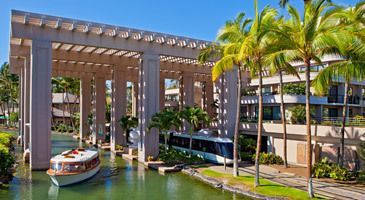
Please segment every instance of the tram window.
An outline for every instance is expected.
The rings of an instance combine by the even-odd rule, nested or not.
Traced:
[[[62,165],[58,163],[52,163],[51,165],[51,169],[56,171],[60,171],[62,169]]]

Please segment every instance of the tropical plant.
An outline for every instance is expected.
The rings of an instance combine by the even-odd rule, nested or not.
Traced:
[[[211,121],[207,112],[198,107],[194,107],[186,106],[184,109],[179,112],[179,117],[184,120],[189,124],[188,130],[189,136],[190,134],[189,149],[189,154],[191,157],[192,153],[192,141],[193,131],[198,127],[200,123],[208,123]]]
[[[327,67],[320,71],[312,83],[317,93],[323,94],[327,92],[330,85],[334,82],[344,82],[344,102],[342,112],[342,120],[340,144],[339,163],[341,167],[344,164],[345,134],[346,119],[348,107],[349,85],[352,80],[361,81],[365,79],[365,51],[363,39],[365,35],[363,32],[364,28],[360,28],[358,24],[347,20],[354,12],[346,10],[342,11],[344,13],[339,20],[343,28],[338,31],[342,32],[333,41],[335,45],[329,51],[340,56],[343,60],[331,64]],[[363,9],[363,11],[358,18],[363,19],[365,9],[362,8],[365,5],[364,1],[355,6]]]
[[[15,112],[15,105],[18,104],[18,96],[19,92],[18,91],[19,79],[17,75],[14,75],[10,73],[9,69],[9,65],[6,61],[0,68],[0,108],[2,113],[6,113],[11,114],[9,113]]]
[[[247,28],[250,24],[252,20],[250,19],[245,19],[245,13],[239,13],[237,17],[233,20],[227,21],[225,25],[220,29],[218,35],[217,40],[219,44],[215,43],[202,50],[199,55],[198,60],[202,62],[206,61],[210,59],[219,59],[215,64],[212,70],[212,80],[215,81],[222,75],[226,72],[238,70],[237,75],[237,111],[241,110],[240,109],[241,96],[242,80],[242,70],[245,70],[245,62],[239,59],[238,57],[242,44],[247,36]],[[238,127],[240,120],[240,112],[236,112],[236,118],[234,134],[233,171],[233,176],[238,176],[238,140],[239,132]]]
[[[138,119],[137,117],[129,116],[122,116],[119,121],[121,127],[125,132],[127,142],[128,142],[129,134],[130,129],[133,128],[137,127],[138,125]]]
[[[148,127],[148,130],[155,128],[159,130],[164,136],[164,139],[165,151],[167,151],[167,144],[169,130],[176,129],[181,126],[181,120],[179,116],[179,113],[174,111],[174,110],[167,108],[162,111],[154,114],[152,117]]]
[[[304,83],[288,83],[284,85],[283,90],[282,90],[284,94],[293,95],[305,95],[305,87],[306,87]]]
[[[272,153],[266,153],[262,152],[261,154],[260,152],[259,158],[259,162],[260,164],[269,165],[280,165],[284,164],[284,163],[283,159],[279,156]],[[252,159],[255,161],[256,155],[255,156],[254,154]]]
[[[280,106],[281,120],[283,128],[283,148],[284,162],[284,166],[287,167],[288,166],[287,161],[287,134],[286,125],[285,106],[283,94],[284,92],[283,76],[283,72],[296,76],[300,81],[300,77],[298,73],[294,67],[289,63],[285,56],[282,52],[278,54],[276,52],[272,52],[274,53],[268,55],[265,61],[265,64],[270,67],[270,71],[272,75],[273,74],[278,73],[279,75],[280,101]],[[275,41],[274,44],[275,46]]]
[[[333,44],[334,38],[337,32],[335,31],[340,27],[337,27],[337,22],[334,18],[336,14],[336,8],[323,0],[316,0],[312,1],[306,0],[303,16],[302,18],[300,14],[295,8],[289,5],[288,10],[290,17],[277,31],[277,36],[280,42],[277,48],[284,53],[287,59],[290,60],[303,61],[305,68],[306,98],[306,124],[307,140],[306,155],[308,191],[309,197],[313,197],[312,178],[311,174],[312,160],[311,133],[310,98],[310,72],[311,60],[321,64],[321,60],[320,56],[324,55]]]
[[[14,125],[11,126],[15,126],[15,125],[19,120],[19,113],[17,112],[13,112],[11,113],[10,114],[9,118],[10,122]]]

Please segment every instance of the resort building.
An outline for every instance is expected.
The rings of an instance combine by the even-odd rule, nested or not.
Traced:
[[[267,151],[276,153],[282,156],[283,149],[280,107],[281,100],[280,93],[284,92],[284,102],[288,133],[288,162],[296,164],[305,164],[305,128],[304,121],[297,121],[291,116],[296,113],[295,108],[301,109],[305,109],[305,69],[302,63],[294,63],[293,65],[297,70],[299,76],[283,74],[284,91],[281,91],[279,85],[280,78],[278,74],[270,76],[267,74],[263,79],[263,100],[264,138],[268,143],[263,145]],[[332,161],[337,162],[337,153],[339,150],[339,139],[334,139],[339,136],[339,127],[332,126],[341,124],[341,120],[344,100],[344,82],[340,79],[338,80],[333,80],[333,84],[329,87],[328,93],[322,96],[317,95],[314,89],[311,86],[311,95],[310,99],[313,125],[312,134],[315,141],[314,144],[315,162],[324,157],[329,157]],[[359,166],[360,161],[356,153],[356,142],[365,131],[365,129],[356,127],[365,121],[360,116],[364,116],[364,94],[365,82],[360,82],[352,81],[349,86],[350,90],[348,98],[348,116],[347,120],[350,125],[346,131],[346,144],[354,144],[347,146],[345,158],[347,163],[351,167]],[[252,135],[256,135],[257,128],[251,125],[257,123],[258,107],[258,79],[251,79],[243,91],[241,103],[241,110],[244,134]],[[310,79],[313,80],[321,69],[339,60],[337,56],[325,56],[323,59],[323,65],[312,63],[310,75]],[[298,108],[301,104],[302,108]]]
[[[73,113],[79,112],[79,98],[75,95],[68,93],[52,93],[52,120],[53,126],[62,123],[66,125],[71,125],[71,118]]]

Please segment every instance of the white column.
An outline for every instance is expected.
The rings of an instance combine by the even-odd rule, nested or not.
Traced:
[[[93,144],[98,144],[99,140],[104,141],[105,135],[105,115],[106,107],[105,109],[106,99],[106,87],[105,83],[106,81],[105,77],[101,74],[96,73],[94,78],[95,86],[94,90],[93,119]]]
[[[20,71],[20,86],[19,84],[20,90],[19,107],[19,135],[21,139],[21,144],[23,148],[24,144],[23,142],[25,140],[23,139],[24,137],[24,93],[25,87],[24,89],[25,83],[25,78],[24,73],[26,65],[26,60],[24,60],[24,64],[21,68]]]
[[[193,73],[189,72],[183,72],[182,79],[183,79],[182,83],[182,89],[183,93],[182,98],[183,107],[189,106],[192,107],[194,106],[194,78]],[[183,126],[183,131],[187,132],[189,128],[189,124],[188,123],[184,121]]]
[[[51,142],[50,138],[51,130],[51,107],[52,99],[51,101],[52,94],[51,94],[52,50],[51,42],[47,41],[37,41],[33,40],[31,50],[31,70],[30,115],[30,166],[32,170],[41,170],[49,168],[49,163],[51,156]]]
[[[165,106],[165,76],[164,78],[162,74],[160,74],[159,89],[159,95],[160,97],[159,102],[160,106],[160,110],[163,110]]]
[[[160,66],[159,55],[145,52],[142,56],[140,65],[139,70],[139,113],[138,112],[139,119],[139,123],[140,139],[138,147],[138,160],[142,162],[146,161],[149,155],[155,158],[159,155],[159,137],[157,129],[153,129],[147,134],[147,128],[152,115],[159,111],[159,86]]]
[[[221,76],[219,81],[220,99],[219,104],[220,102],[219,108],[220,106],[219,113],[219,134],[220,134],[225,137],[231,137],[234,135],[235,123],[237,108],[237,103],[236,105],[237,99],[237,76],[238,70],[233,70],[235,71],[230,71],[226,72]]]
[[[116,145],[126,145],[126,136],[119,123],[119,119],[124,115],[126,114],[126,79],[125,74],[126,76],[124,69],[119,66],[115,66],[113,71],[112,78],[112,96],[111,119],[111,133],[110,138],[111,146],[111,150],[114,151]]]
[[[194,74],[190,72],[183,72],[183,105],[186,106],[194,106]]]
[[[214,91],[213,82],[211,81],[207,81],[205,86],[206,100],[206,108],[208,113],[210,117],[213,117],[214,115],[214,106],[213,108],[214,100]]]
[[[88,117],[90,113],[91,109],[91,101],[92,103],[91,94],[91,81],[92,77],[90,75],[86,75],[80,79],[80,139],[82,139],[89,134],[90,130],[90,126],[88,123]]]
[[[137,117],[138,109],[138,90],[139,92],[138,86],[138,82],[133,82],[132,89],[132,116]]]
[[[26,58],[26,64],[24,70],[24,100],[23,104],[24,106],[23,113],[24,111],[23,122],[23,141],[24,145],[23,148],[24,151],[29,148],[30,138],[30,125],[29,127],[30,121],[30,75],[31,71],[30,70],[30,56]]]

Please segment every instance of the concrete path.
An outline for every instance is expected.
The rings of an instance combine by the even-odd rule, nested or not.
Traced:
[[[323,196],[332,199],[358,199],[365,200],[365,188],[353,186],[345,185],[346,184],[331,183],[323,182],[313,178],[313,185],[315,194]],[[284,185],[297,188],[306,191],[306,179],[301,177],[296,176],[290,173],[279,173],[279,171],[269,166],[260,165],[260,176],[262,177],[281,184]],[[253,175],[255,171],[254,170],[254,166],[248,166],[244,167],[239,167],[240,175]],[[223,166],[211,166],[210,168],[216,171],[219,171],[225,173],[232,173],[232,168],[227,166],[226,171]]]

